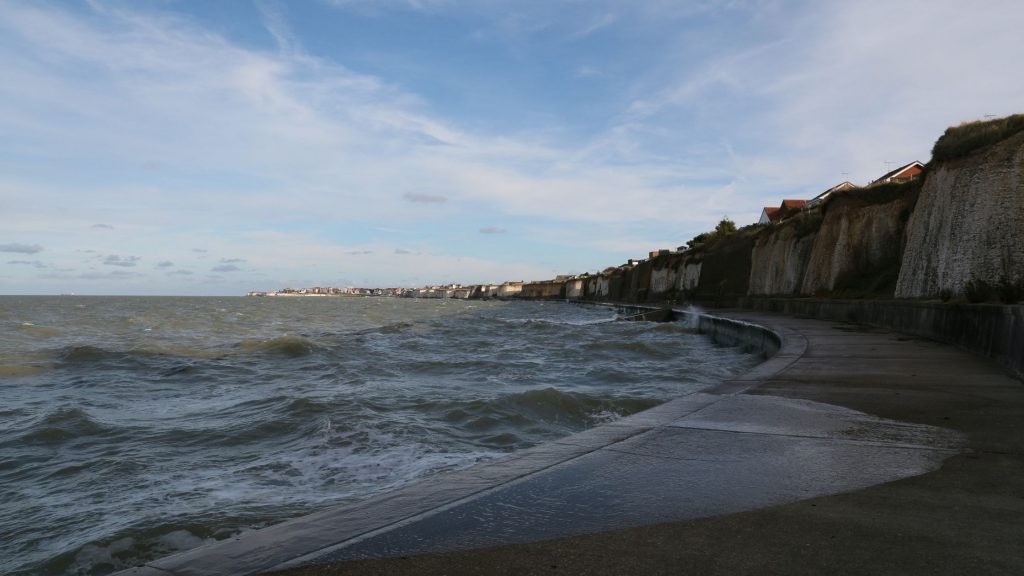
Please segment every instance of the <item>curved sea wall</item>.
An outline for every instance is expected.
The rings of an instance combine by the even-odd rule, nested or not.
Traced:
[[[781,336],[768,328],[734,319],[720,317],[690,308],[672,308],[674,312],[700,333],[708,336],[716,343],[727,346],[739,346],[752,353],[760,353],[766,359],[775,355],[783,345]],[[652,306],[638,306],[602,304],[608,306],[614,306],[620,314],[631,315],[654,311],[660,309]]]
[[[874,300],[845,300],[758,298],[751,297],[740,300],[740,307],[747,309],[780,313],[823,320],[864,323],[949,344],[996,360],[1010,368],[1020,377],[1024,378],[1024,306],[1015,306],[988,304],[949,304],[903,300],[878,301]]]

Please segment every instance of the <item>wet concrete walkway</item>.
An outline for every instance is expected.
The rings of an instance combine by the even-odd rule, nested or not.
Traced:
[[[687,538],[696,543],[724,519],[770,516],[806,502],[826,502],[901,484],[896,480],[949,474],[947,458],[958,463],[985,454],[998,455],[1003,473],[983,482],[982,493],[961,494],[953,506],[970,512],[956,522],[982,521],[1002,567],[1022,568],[1024,501],[1020,477],[1024,418],[1024,385],[993,363],[944,346],[860,326],[748,313],[728,315],[771,328],[784,340],[779,354],[743,376],[626,419],[470,469],[438,477],[356,505],[334,509],[245,535],[238,539],[168,557],[128,574],[248,574],[309,564],[430,553],[422,562],[376,561],[307,569],[304,573],[382,573],[440,565],[447,573],[547,573],[542,568],[561,565],[560,573],[668,573],[680,554],[696,567],[710,556],[688,547]],[[906,514],[868,506],[829,520],[839,526],[878,524],[872,535],[895,523],[906,533]],[[914,516],[938,506],[930,525],[947,526],[943,505],[923,494],[915,501],[893,505]],[[777,536],[787,533],[797,540],[807,523],[782,524],[759,540],[786,548]],[[928,527],[914,526],[940,555],[950,556],[939,534],[927,535]],[[684,532],[673,546],[651,550],[649,545],[674,530]],[[701,573],[729,566],[718,552]],[[991,565],[982,553],[970,553],[976,565]],[[449,551],[492,547],[478,553]]]

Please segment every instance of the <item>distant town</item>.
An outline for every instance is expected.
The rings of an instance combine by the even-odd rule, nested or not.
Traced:
[[[448,299],[580,299],[598,297],[621,297],[622,288],[662,294],[668,284],[675,295],[694,294],[700,282],[702,253],[707,243],[738,232],[734,223],[725,217],[714,231],[703,233],[674,250],[662,249],[651,251],[646,259],[631,259],[619,266],[613,266],[595,274],[561,275],[551,280],[507,282],[500,284],[479,284],[471,285],[451,284],[413,288],[378,288],[330,287],[288,288],[270,292],[252,291],[246,295],[254,297],[300,297],[371,296]],[[819,213],[827,201],[861,190],[870,191],[884,185],[906,184],[918,180],[926,167],[920,162],[914,161],[890,171],[863,188],[848,181],[833,186],[809,200],[784,199],[778,207],[764,207],[758,222],[744,228],[739,232],[752,232],[778,226],[797,217],[807,216],[812,211]],[[669,260],[680,258],[693,261],[683,265],[683,269],[674,274],[677,263],[666,267]],[[635,282],[629,277],[636,267],[642,269],[646,278]]]
[[[506,282],[502,284],[488,284],[464,286],[460,284],[450,284],[417,288],[362,288],[348,287],[344,288],[332,287],[289,288],[269,292],[255,291],[246,293],[251,297],[321,297],[344,296],[373,296],[419,298],[452,298],[456,299],[513,298],[519,296],[526,282]]]

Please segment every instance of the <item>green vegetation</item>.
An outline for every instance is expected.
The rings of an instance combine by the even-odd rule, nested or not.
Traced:
[[[725,216],[718,224],[714,231],[701,233],[686,243],[689,248],[693,248],[698,245],[706,243],[716,239],[725,237],[736,232],[737,228],[735,222]]]
[[[991,300],[993,296],[993,288],[986,281],[978,279],[972,277],[964,286],[964,297],[971,303],[978,303],[987,302]]]
[[[873,267],[851,271],[837,279],[835,289],[830,292],[823,292],[815,295],[824,298],[851,299],[890,299],[894,297],[900,266],[900,259],[896,258]]]
[[[932,150],[932,161],[943,161],[963,157],[978,149],[1006,139],[1024,130],[1024,114],[1019,114],[988,121],[975,121],[948,128],[945,132],[936,142]]]
[[[1016,304],[1024,298],[1024,281],[1013,282],[1008,278],[1004,276],[996,288],[997,293],[1001,302],[1005,304]]]
[[[798,239],[811,234],[817,233],[820,229],[824,219],[824,216],[821,210],[814,209],[802,211],[794,216],[790,217],[787,221],[790,222],[794,229],[795,238]]]
[[[835,202],[856,202],[862,205],[872,205],[885,204],[897,200],[905,198],[909,200],[909,205],[913,207],[923,185],[924,179],[923,176],[907,182],[888,182],[846,192],[840,195],[835,195],[828,200],[835,198]]]

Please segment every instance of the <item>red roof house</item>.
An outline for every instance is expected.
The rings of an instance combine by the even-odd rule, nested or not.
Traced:
[[[915,161],[889,172],[870,184],[879,184],[891,182],[895,182],[900,183],[910,181],[919,177],[924,168],[923,164],[917,161]]]
[[[793,199],[785,199],[778,208],[767,207],[763,208],[762,214],[759,223],[764,224],[777,223],[786,218],[793,213],[798,211],[806,205],[808,201]]]

